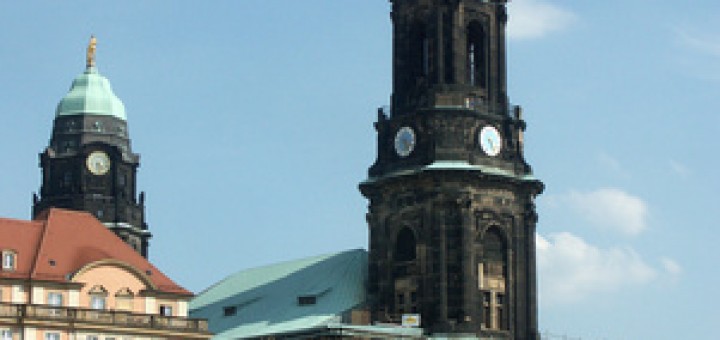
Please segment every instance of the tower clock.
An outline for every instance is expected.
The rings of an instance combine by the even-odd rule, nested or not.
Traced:
[[[107,79],[99,74],[95,66],[95,38],[92,38],[88,51],[87,67],[85,72],[76,77],[69,92],[58,104],[49,145],[40,156],[40,166],[42,170],[42,181],[39,197],[34,194],[33,217],[51,207],[79,210],[91,213],[143,256],[147,257],[150,234],[145,221],[144,206],[144,193],[138,194],[136,190],[136,175],[139,164],[139,155],[132,152],[130,142],[124,105],[114,94]]]
[[[405,314],[419,314],[424,331],[433,334],[453,334],[483,338],[538,339],[535,240],[537,216],[533,199],[543,191],[543,184],[533,176],[523,152],[523,134],[525,127],[520,108],[509,103],[506,91],[506,53],[505,36],[507,17],[505,0],[391,0],[393,32],[393,89],[390,110],[380,109],[375,127],[377,134],[377,158],[359,189],[369,201],[369,301],[373,322],[399,322]]]

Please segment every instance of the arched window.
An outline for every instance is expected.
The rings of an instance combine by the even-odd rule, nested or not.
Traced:
[[[467,76],[469,85],[478,86],[485,88],[487,84],[487,72],[488,62],[487,57],[486,34],[484,29],[480,23],[476,21],[472,21],[468,26],[467,31]]]
[[[90,308],[98,310],[104,310],[106,307],[107,290],[103,287],[99,285],[95,285],[88,293],[90,300]]]
[[[482,280],[480,284],[482,290],[483,316],[483,321],[484,327],[492,329],[506,329],[506,324],[504,314],[506,300],[505,295],[506,290],[507,266],[507,245],[501,231],[496,228],[490,228],[485,234],[482,241],[483,255],[481,276]]]
[[[430,47],[426,29],[424,23],[417,22],[413,24],[411,31],[410,48],[408,57],[411,61],[411,65],[413,74],[416,78],[427,76],[429,74],[430,64]]]
[[[412,231],[408,228],[403,228],[398,234],[396,239],[395,252],[394,256],[396,261],[411,261],[416,259],[416,242],[415,237]]]
[[[406,313],[417,313],[419,309],[419,301],[417,291],[417,283],[410,278],[417,274],[418,266],[416,262],[417,258],[417,252],[416,248],[417,244],[413,231],[406,227],[401,229],[396,238],[394,253],[395,264],[394,273],[394,287],[395,291],[394,312],[397,317]]]
[[[483,252],[485,263],[484,274],[489,277],[500,277],[504,278],[506,274],[506,246],[502,236],[497,229],[491,229],[486,232],[483,242]]]

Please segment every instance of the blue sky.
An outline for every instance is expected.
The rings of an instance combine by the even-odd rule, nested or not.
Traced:
[[[0,2],[0,156],[0,216],[29,219],[32,192],[39,189],[38,155],[49,141],[55,107],[84,66],[85,49],[90,33],[98,36],[97,66],[126,105],[134,151],[142,154],[138,188],[147,192],[147,218],[152,231],[151,260],[179,283],[197,292],[237,270],[285,260],[367,246],[366,203],[356,188],[374,159],[376,107],[387,105],[391,90],[391,32],[388,3],[383,0],[249,0],[205,2],[178,1],[72,2]],[[536,175],[546,183],[546,191],[539,199],[540,329],[584,339],[664,339],[712,337],[720,323],[716,240],[720,239],[716,145],[720,129],[720,2],[707,0],[688,1],[648,0],[624,1],[514,0],[510,6],[509,91],[512,102],[523,106],[528,126],[525,151]]]

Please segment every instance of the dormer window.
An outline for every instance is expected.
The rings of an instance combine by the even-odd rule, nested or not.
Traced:
[[[9,271],[15,270],[16,268],[16,253],[13,251],[9,250],[5,250],[3,251],[2,252],[2,270]]]
[[[100,285],[96,285],[89,291],[90,303],[90,308],[97,310],[104,310],[106,307],[106,299],[108,294],[106,289]]]
[[[115,294],[115,302],[117,310],[129,311],[133,311],[133,303],[134,295],[132,291],[128,288],[124,288],[120,290]]]
[[[317,302],[317,297],[312,295],[307,295],[309,296],[299,296],[298,299],[298,305],[303,306],[311,305],[315,305]]]

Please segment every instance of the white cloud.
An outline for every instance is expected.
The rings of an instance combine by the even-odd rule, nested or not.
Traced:
[[[670,167],[672,171],[681,177],[685,178],[689,176],[691,172],[690,168],[683,164],[674,160],[670,160]]]
[[[543,37],[550,33],[562,30],[570,26],[576,19],[575,14],[567,10],[542,0],[516,0],[509,3],[508,8],[510,18],[508,25],[508,36],[512,39],[531,39]]]
[[[637,235],[646,229],[647,207],[646,203],[638,197],[629,194],[619,189],[613,188],[602,188],[591,192],[581,192],[573,191],[566,195],[562,201],[567,203],[568,207],[580,214],[583,219],[592,224],[600,228],[618,231],[627,235]]]
[[[597,157],[597,161],[601,164],[600,165],[614,173],[615,173],[625,178],[629,177],[629,175],[625,169],[617,159],[602,151]]]
[[[715,35],[711,36],[706,34],[692,34],[682,30],[676,30],[676,33],[681,43],[686,46],[690,47],[701,53],[708,54],[715,57],[720,57],[720,39]]]
[[[539,277],[540,300],[546,305],[572,303],[583,300],[592,295],[607,292],[612,292],[632,286],[639,286],[653,281],[657,276],[656,271],[644,262],[636,252],[629,248],[614,248],[602,249],[587,243],[581,238],[570,233],[564,232],[550,235],[546,238],[537,235],[537,250]],[[669,268],[680,268],[672,266],[672,260]]]
[[[662,258],[661,261],[662,264],[664,269],[665,269],[666,273],[674,277],[678,277],[682,272],[682,268],[675,260],[668,258]]]

